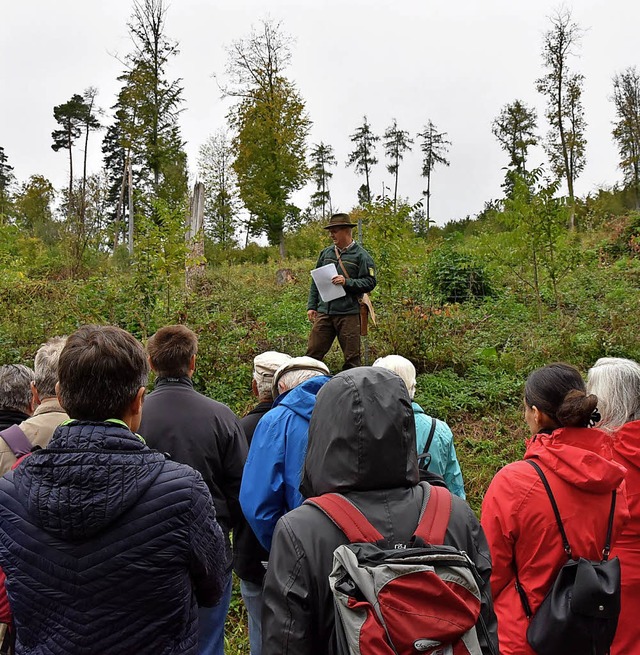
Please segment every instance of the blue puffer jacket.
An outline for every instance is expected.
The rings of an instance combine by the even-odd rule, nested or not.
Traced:
[[[243,474],[240,492],[240,503],[246,519],[263,547],[269,551],[274,528],[279,518],[302,503],[304,499],[299,490],[303,464],[306,453],[309,423],[318,391],[330,378],[322,375],[311,378],[277,397],[272,408],[260,419],[254,432]]]
[[[211,605],[219,600],[226,562],[223,536],[217,523],[211,497],[200,475],[189,467],[166,460],[163,454],[150,449],[121,422],[90,423],[73,421],[58,427],[48,448],[33,453],[0,480],[0,565],[7,575],[7,589],[17,631],[16,653],[33,655],[196,654],[198,604]]]

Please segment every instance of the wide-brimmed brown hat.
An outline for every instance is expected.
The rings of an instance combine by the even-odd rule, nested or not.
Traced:
[[[350,218],[349,214],[345,213],[337,213],[332,215],[329,222],[323,229],[328,229],[334,227],[349,227],[351,228],[356,227],[356,224],[350,222]]]

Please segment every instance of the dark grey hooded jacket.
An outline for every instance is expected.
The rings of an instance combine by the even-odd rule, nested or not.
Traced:
[[[406,544],[416,528],[423,499],[423,489],[419,484],[414,418],[410,399],[403,382],[397,375],[383,368],[361,367],[339,373],[320,390],[311,420],[301,490],[305,498],[332,492],[341,492],[362,511],[373,525],[394,544]],[[328,581],[334,548],[348,542],[342,532],[316,507],[304,505],[280,518],[275,530],[264,589],[263,622],[263,655],[330,655],[335,652],[335,630],[333,601]],[[467,552],[475,564],[482,579],[482,615],[497,654],[497,626],[490,593],[490,555],[484,535],[477,519],[465,501],[453,495],[451,517],[444,542]],[[480,630],[478,635],[485,654],[492,653]]]

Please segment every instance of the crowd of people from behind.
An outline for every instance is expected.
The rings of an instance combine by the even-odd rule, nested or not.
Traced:
[[[232,570],[237,575],[247,612],[251,655],[377,655],[413,653],[487,655],[536,655],[532,628],[566,567],[575,562],[584,571],[621,570],[621,582],[604,601],[598,595],[598,579],[588,579],[596,613],[586,621],[586,635],[569,635],[574,642],[594,637],[590,655],[637,653],[640,566],[640,365],[624,358],[600,358],[588,372],[586,384],[576,367],[556,362],[531,372],[523,389],[524,418],[530,432],[523,458],[498,470],[484,497],[480,522],[466,502],[463,476],[450,427],[416,403],[416,369],[410,360],[392,353],[360,367],[358,296],[376,286],[372,260],[352,238],[349,215],[336,214],[327,226],[334,244],[322,252],[317,265],[334,264],[342,269],[330,281],[346,291],[336,305],[324,302],[312,282],[308,308],[313,327],[305,357],[269,350],[255,355],[250,385],[258,404],[242,418],[193,386],[199,348],[196,334],[183,324],[162,327],[144,345],[117,326],[83,326],[69,336],[52,338],[35,355],[33,370],[19,363],[0,366],[0,648],[31,655],[178,654],[224,655],[224,626],[232,595]],[[333,377],[322,359],[337,336],[345,356],[345,368]],[[557,648],[559,637],[543,630],[546,653],[583,652]],[[152,393],[146,391],[150,369],[156,376]]]
[[[373,366],[350,368],[332,377],[322,361],[267,350],[254,358],[251,385],[258,404],[240,421],[228,407],[198,392],[192,382],[197,360],[197,336],[183,324],[161,328],[143,347],[131,334],[112,326],[84,326],[67,338],[51,338],[36,353],[34,368],[10,364],[0,367],[0,463],[0,562],[5,591],[0,598],[0,619],[9,626],[16,653],[224,653],[224,624],[230,602],[233,566],[248,613],[251,654],[337,652],[334,601],[330,580],[335,550],[350,541],[330,518],[305,499],[340,493],[367,518],[391,548],[406,548],[429,499],[429,485],[421,484],[418,460],[429,440],[427,465],[441,475],[452,496],[443,543],[467,553],[478,575],[480,599],[478,653],[535,654],[527,639],[527,626],[568,557],[544,484],[530,461],[542,468],[555,497],[573,557],[599,560],[609,521],[612,491],[616,499],[612,517],[611,555],[619,558],[622,572],[622,603],[612,654],[633,653],[637,642],[640,524],[640,365],[630,360],[603,357],[593,365],[585,383],[577,368],[557,362],[531,372],[524,387],[524,418],[531,432],[523,459],[498,470],[485,495],[480,523],[465,501],[462,473],[448,425],[427,415],[415,401],[416,372],[412,362],[395,354],[377,359]],[[31,446],[27,454],[14,453],[15,442],[4,435],[17,426]],[[157,375],[153,392],[146,394],[149,366]]]

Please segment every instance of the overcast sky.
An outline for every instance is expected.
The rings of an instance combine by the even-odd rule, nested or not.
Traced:
[[[538,109],[540,132],[545,134],[544,99],[535,91],[535,79],[542,74],[541,47],[549,16],[561,5],[545,0],[388,0],[269,0],[172,0],[167,15],[167,35],[180,43],[180,53],[171,64],[170,76],[183,78],[185,107],[180,119],[191,171],[195,176],[198,147],[223,124],[231,101],[222,99],[212,74],[225,72],[225,45],[248,34],[252,25],[267,17],[282,21],[285,31],[295,38],[290,76],[298,86],[313,124],[309,143],[323,142],[333,145],[338,162],[331,185],[334,210],[348,211],[354,204],[360,180],[344,165],[351,148],[349,138],[366,113],[375,133],[382,134],[394,119],[414,136],[430,118],[451,139],[450,167],[436,169],[432,181],[431,215],[440,223],[478,213],[489,199],[500,197],[507,158],[491,133],[491,123],[503,105],[517,98]],[[19,182],[36,173],[46,175],[58,189],[66,185],[67,156],[51,151],[52,108],[92,85],[99,89],[98,104],[106,110],[114,104],[123,67],[120,61],[131,49],[126,25],[131,13],[131,0],[0,0],[0,141]],[[574,19],[585,31],[579,57],[570,62],[573,69],[585,75],[583,98],[587,123],[587,166],[576,184],[580,196],[621,179],[616,148],[610,136],[615,113],[611,100],[611,76],[629,66],[640,65],[638,34],[640,4],[639,0],[577,0],[570,6]],[[400,166],[399,193],[415,203],[422,197],[421,156],[416,146]],[[393,185],[380,147],[371,187],[375,194]],[[89,145],[92,171],[101,168],[100,137],[94,136]],[[533,153],[531,164],[545,161],[541,151]],[[304,207],[311,188],[295,198]]]

